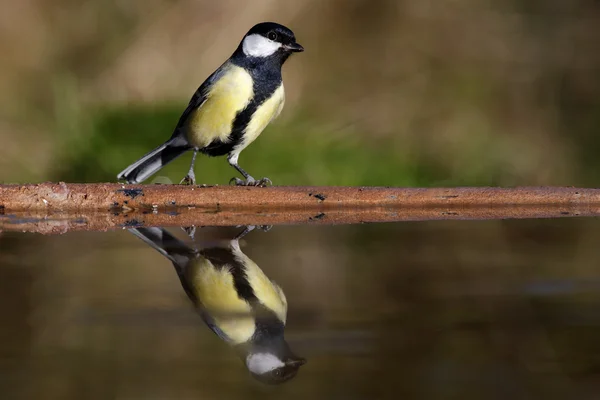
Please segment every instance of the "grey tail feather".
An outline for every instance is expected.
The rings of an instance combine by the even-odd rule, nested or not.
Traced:
[[[176,145],[172,139],[168,141],[145,155],[137,161],[118,174],[117,179],[126,181],[129,183],[140,183],[169,163],[192,148],[187,145]]]
[[[189,261],[194,256],[195,251],[182,241],[171,234],[163,228],[153,227],[148,228],[133,228],[129,229],[130,232],[167,258],[174,264],[178,271],[184,268]]]
[[[174,236],[163,228],[153,227],[148,228],[133,228],[129,229],[130,232],[167,258],[172,262],[184,290],[192,302],[197,303],[197,297],[192,285],[188,280],[186,274],[186,269],[189,263],[196,255],[196,251]]]

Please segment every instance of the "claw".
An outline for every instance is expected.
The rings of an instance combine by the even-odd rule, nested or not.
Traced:
[[[264,177],[258,181],[257,182],[255,185],[256,186],[264,187],[273,185],[271,180],[268,178]]]
[[[234,177],[230,179],[229,184],[231,185],[233,182],[235,185],[236,186],[246,186],[246,181],[243,180],[239,178],[235,177]]]
[[[229,184],[235,183],[236,186],[248,186],[265,187],[271,185],[272,185],[272,183],[270,179],[265,177],[259,180],[256,180],[250,176],[245,180],[235,177],[230,179]]]
[[[180,184],[187,185],[194,185],[196,184],[195,177],[194,175],[187,174],[180,182]]]

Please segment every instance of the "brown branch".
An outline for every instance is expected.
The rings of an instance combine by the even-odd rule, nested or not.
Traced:
[[[426,188],[340,187],[257,187],[154,185],[87,184],[45,183],[37,185],[0,185],[0,230],[21,230],[48,233],[61,233],[71,230],[103,230],[134,226],[180,226],[262,225],[312,223],[328,224],[448,219],[479,219],[540,218],[574,216],[600,216],[600,189],[531,187],[513,188]]]
[[[60,182],[29,185],[0,185],[0,206],[8,211],[23,210],[99,210],[155,208],[194,207],[207,209],[256,210],[264,207],[275,208],[311,208],[376,206],[385,207],[420,207],[453,205],[470,206],[489,205],[570,205],[577,204],[600,205],[600,189],[588,189],[545,187],[499,188],[395,188],[373,187],[264,187],[157,185],[126,185],[110,183],[102,184],[67,184]]]

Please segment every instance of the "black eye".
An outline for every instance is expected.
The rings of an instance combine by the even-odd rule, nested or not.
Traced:
[[[268,34],[268,38],[273,41],[276,41],[278,37],[277,33],[273,31],[270,31]]]

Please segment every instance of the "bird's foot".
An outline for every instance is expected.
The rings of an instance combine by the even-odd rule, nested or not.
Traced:
[[[269,231],[272,227],[272,225],[247,225],[242,232],[241,232],[233,239],[235,240],[239,240],[245,236],[250,232],[257,228],[265,232]]]
[[[180,184],[185,185],[196,185],[195,175],[194,174],[190,174],[188,173],[180,182]]]
[[[273,226],[274,225],[257,225],[256,227],[264,232],[268,232]]]
[[[235,183],[236,186],[251,186],[264,187],[272,185],[272,181],[268,178],[265,177],[259,180],[255,180],[253,177],[249,176],[245,180],[235,177],[230,180],[229,183]]]

